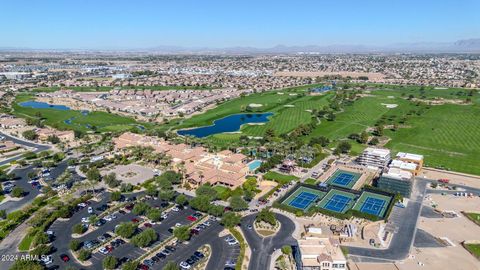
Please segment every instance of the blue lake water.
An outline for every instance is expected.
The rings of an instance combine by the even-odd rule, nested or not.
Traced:
[[[179,130],[177,133],[180,135],[188,135],[196,137],[201,138],[220,133],[229,132],[234,132],[239,131],[241,126],[248,123],[265,123],[269,121],[268,117],[274,114],[272,113],[252,113],[250,114],[236,114],[225,117],[214,121],[214,125],[190,129]]]
[[[34,101],[28,101],[18,104],[23,107],[27,107],[39,109],[47,109],[66,110],[70,110],[70,108],[66,106],[62,105],[49,104],[49,103]]]

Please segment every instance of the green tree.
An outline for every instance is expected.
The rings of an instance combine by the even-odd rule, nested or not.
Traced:
[[[369,138],[369,134],[365,131],[363,131],[360,135],[360,137],[359,142],[363,144],[367,143]]]
[[[122,196],[121,192],[112,192],[110,195],[110,200],[113,201],[118,201],[120,200]]]
[[[158,239],[158,235],[155,231],[155,230],[151,228],[147,228],[142,232],[136,235],[132,238],[130,242],[134,245],[138,247],[146,247],[157,240]]]
[[[273,226],[274,225],[276,225],[276,218],[275,214],[271,211],[265,208],[258,213],[258,214],[256,218],[256,221],[262,221],[267,223]]]
[[[69,248],[73,251],[77,251],[81,248],[81,244],[79,240],[73,239],[69,244]]]
[[[37,135],[35,131],[36,130],[27,130],[23,132],[22,135],[25,139],[30,140],[36,140],[38,136]]]
[[[84,224],[75,224],[72,228],[72,233],[77,234],[83,234],[87,229],[82,225]]]
[[[45,232],[41,231],[37,232],[32,240],[32,246],[34,247],[38,245],[45,244],[46,244],[50,242],[50,240],[48,236]]]
[[[116,175],[115,173],[111,173],[107,175],[106,175],[103,179],[105,183],[106,184],[111,188],[113,188],[118,187],[121,183],[121,181],[117,180]]]
[[[118,263],[117,259],[115,257],[111,256],[106,256],[103,261],[102,264],[104,269],[115,269]]]
[[[130,238],[135,232],[137,228],[137,225],[131,222],[123,222],[115,229],[115,233],[120,236],[126,238]]]
[[[139,263],[138,261],[131,261],[124,263],[122,266],[122,270],[137,270]]]
[[[175,262],[171,261],[170,261],[161,269],[164,270],[180,270],[180,268]]]
[[[36,255],[38,256],[50,254],[52,250],[51,246],[43,244],[41,245],[39,245],[32,250],[30,252],[31,255]]]
[[[55,135],[51,135],[47,137],[47,141],[53,144],[58,144],[60,141],[59,137]]]
[[[176,197],[175,201],[178,205],[182,205],[182,206],[186,204],[187,204],[188,200],[188,199],[185,194],[181,194]]]
[[[181,227],[176,227],[173,232],[173,234],[177,239],[181,241],[185,241],[189,240],[191,236],[189,227],[187,226],[179,226]]]
[[[211,198],[210,197],[205,195],[201,195],[191,199],[189,204],[190,204],[191,207],[197,210],[204,212],[208,211],[211,205],[210,202],[211,202]]]
[[[15,260],[11,267],[8,269],[13,270],[43,270],[45,269],[43,265],[41,265],[38,261],[32,260],[25,260],[19,259],[21,260]]]
[[[22,188],[18,187],[14,187],[12,190],[11,194],[12,196],[17,198],[25,196],[24,195],[24,190]]]
[[[230,200],[230,207],[235,211],[239,211],[244,210],[248,208],[248,203],[244,200],[243,200],[241,196],[232,196]]]
[[[224,213],[220,222],[222,225],[228,228],[230,228],[240,224],[241,220],[241,217],[238,215],[232,212],[227,212],[225,213]]]
[[[292,254],[292,247],[288,245],[284,245],[281,249],[282,253],[286,255],[288,255]]]
[[[352,147],[350,143],[346,141],[342,141],[336,146],[338,147],[334,150],[334,154],[338,155],[343,153],[346,154],[350,151],[351,147]]]
[[[84,261],[88,260],[91,256],[91,251],[83,249],[81,249],[78,255],[78,259],[83,262]]]
[[[206,196],[212,201],[216,199],[218,195],[216,190],[214,188],[207,184],[204,184],[197,188],[195,193],[196,193],[197,198],[199,196]]]
[[[143,215],[151,208],[147,203],[143,202],[140,202],[136,203],[132,211],[135,215]]]
[[[155,208],[150,208],[146,213],[147,218],[155,222],[160,221],[161,217],[161,211],[159,209]]]

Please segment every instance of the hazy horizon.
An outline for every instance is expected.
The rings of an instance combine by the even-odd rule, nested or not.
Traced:
[[[0,47],[38,49],[120,50],[154,48],[158,46],[196,48],[218,48],[241,47],[270,48],[280,45],[289,46],[331,46],[340,45],[353,46],[357,45],[379,47],[395,44],[426,43],[450,43],[459,40],[480,38],[480,18],[475,11],[480,9],[480,2],[471,0],[457,1],[419,1],[408,0],[396,3],[375,0],[364,2],[346,0],[322,3],[315,1],[304,1],[293,3],[286,1],[243,1],[239,4],[221,1],[206,1],[202,2],[190,1],[159,3],[155,1],[142,0],[133,2],[127,1],[95,1],[89,0],[78,2],[53,0],[49,1],[31,1],[21,0],[4,3],[0,12],[0,24],[7,26],[3,30]]]

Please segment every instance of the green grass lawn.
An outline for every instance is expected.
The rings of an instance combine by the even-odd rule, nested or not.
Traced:
[[[135,119],[110,113],[98,111],[89,112],[87,115],[83,115],[81,111],[71,110],[64,111],[52,109],[36,109],[27,107],[23,107],[18,104],[24,101],[35,99],[29,95],[19,95],[16,100],[16,104],[13,105],[14,113],[17,116],[25,118],[27,117],[34,118],[36,117],[36,113],[40,112],[45,124],[59,129],[68,130],[89,131],[94,126],[99,132],[110,131],[124,131],[132,129],[137,125],[148,127],[152,125],[148,123],[138,123]],[[72,119],[70,124],[64,122],[69,119]]]
[[[480,259],[480,244],[464,244],[464,247],[472,254],[478,259]]]
[[[480,214],[478,213],[464,213],[468,219],[469,219],[475,223],[480,226]]]
[[[20,252],[21,251],[27,251],[29,250],[34,237],[34,235],[30,235],[30,233],[28,233],[22,240],[19,244],[18,248]]]
[[[278,173],[273,171],[270,171],[263,175],[263,178],[267,180],[271,180],[277,182],[281,184],[285,184],[293,180],[298,180],[299,178],[295,176],[290,175],[286,175]]]
[[[309,178],[305,180],[304,183],[306,184],[315,185],[315,184],[317,181],[318,180],[311,178]]]

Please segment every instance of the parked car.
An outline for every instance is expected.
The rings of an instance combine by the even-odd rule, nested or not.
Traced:
[[[62,261],[67,262],[70,260],[69,256],[65,254],[61,254],[60,257]]]

